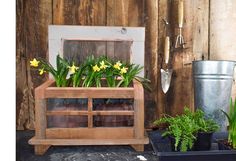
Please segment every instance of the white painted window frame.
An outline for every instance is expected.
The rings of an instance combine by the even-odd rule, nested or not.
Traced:
[[[83,26],[61,25],[49,25],[48,28],[48,32],[49,54],[49,61],[55,68],[56,64],[56,55],[59,54],[62,56],[63,50],[63,41],[66,40],[76,40],[109,41],[132,41],[131,49],[130,62],[144,66],[145,34],[145,28],[143,27],[124,27],[102,26]],[[138,75],[143,77],[144,76],[144,72],[142,69],[142,72]]]

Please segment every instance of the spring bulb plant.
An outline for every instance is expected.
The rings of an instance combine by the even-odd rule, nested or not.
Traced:
[[[67,79],[67,74],[68,76],[69,71],[73,71],[76,70],[76,66],[75,68],[74,66],[70,67],[70,63],[66,60],[62,58],[58,55],[57,54],[56,61],[56,68],[53,67],[47,60],[40,58],[36,59],[35,57],[31,62],[30,60],[30,66],[35,68],[37,69],[38,67],[39,74],[42,75],[47,72],[52,74],[52,75],[55,80],[57,88],[58,87],[65,87],[69,85],[69,79]]]
[[[55,79],[57,87],[64,87],[68,86],[77,87],[93,87],[91,86],[101,87],[104,85],[103,81],[107,82],[105,86],[112,87],[129,87],[133,79],[135,79],[140,82],[150,90],[149,86],[150,80],[137,76],[143,68],[139,65],[123,63],[120,61],[114,61],[110,59],[105,56],[101,56],[96,58],[92,55],[87,57],[84,62],[79,65],[74,63],[74,61],[70,62],[62,58],[58,54],[57,59],[57,64],[56,69],[47,61],[41,58],[38,59],[34,58],[30,63],[31,66],[39,70],[39,74],[42,75],[45,73],[51,73]]]
[[[232,145],[233,149],[236,149],[236,97],[233,103],[233,101],[231,97],[230,104],[230,108],[229,113],[226,113],[226,112],[222,110],[223,114],[224,113],[228,120],[229,125],[228,130],[228,142]]]

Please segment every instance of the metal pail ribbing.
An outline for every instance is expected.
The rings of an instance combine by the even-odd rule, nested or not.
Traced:
[[[194,102],[195,108],[201,108],[205,113],[206,117],[214,119],[220,126],[220,131],[226,131],[227,124],[227,120],[223,113],[222,113],[221,109],[228,112],[230,101],[232,86],[233,82],[234,70],[236,63],[235,61],[226,61],[220,60],[218,61],[208,60],[206,61],[193,61],[192,65],[193,65],[194,91]]]

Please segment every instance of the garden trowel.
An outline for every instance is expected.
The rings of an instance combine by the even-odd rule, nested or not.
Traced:
[[[168,67],[169,63],[170,49],[170,40],[169,36],[166,36],[165,41],[164,56],[164,65],[165,69],[161,69],[161,84],[163,92],[166,93],[168,90],[170,86],[171,78],[173,70],[174,69],[169,69]]]

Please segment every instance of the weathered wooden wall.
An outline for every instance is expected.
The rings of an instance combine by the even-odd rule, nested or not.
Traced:
[[[165,27],[162,19],[166,19],[169,15],[171,25],[171,39],[173,44],[177,33],[177,6],[178,0],[17,0],[16,13],[16,100],[16,122],[18,130],[29,129],[34,129],[34,88],[46,80],[46,76],[42,77],[38,75],[37,71],[32,71],[29,66],[29,60],[35,57],[42,57],[46,58],[48,49],[47,42],[47,28],[49,24],[79,25],[114,26],[139,26],[146,27],[145,58],[145,74],[152,82],[152,92],[145,91],[145,119],[147,128],[152,125],[152,121],[165,112],[174,115],[182,112],[183,107],[186,105],[193,108],[193,95],[191,65],[192,60],[223,59],[227,59],[236,60],[235,47],[232,43],[236,41],[236,35],[234,30],[236,27],[236,12],[235,14],[236,1],[232,0],[227,0],[225,4],[222,0],[214,0],[214,4],[209,0],[185,0],[184,5],[185,11],[183,32],[187,48],[183,50],[178,50],[171,53],[171,63],[174,70],[170,90],[165,96],[161,90],[160,79],[160,70],[163,58],[163,39],[165,35]],[[234,85],[234,97],[236,94],[236,88]],[[167,12],[168,7],[170,11],[168,16]]]

